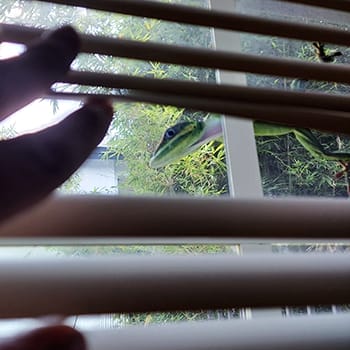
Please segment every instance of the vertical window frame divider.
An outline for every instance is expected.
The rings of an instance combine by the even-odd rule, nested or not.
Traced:
[[[223,116],[222,120],[223,132],[223,137],[225,148],[229,193],[230,197],[239,198],[263,198],[263,192],[259,164],[254,132],[253,121],[239,118],[230,118]],[[240,33],[218,29],[213,29],[213,36],[215,49],[227,51],[241,51],[241,46]],[[239,85],[247,85],[246,74],[239,72],[231,72],[216,70],[216,79],[218,83],[223,83]],[[259,317],[282,316],[282,309],[253,309],[247,308],[241,311],[241,317],[247,319]],[[240,254],[258,253],[272,253],[272,244],[261,244],[257,242],[255,243],[240,243]],[[210,0],[210,8],[214,10],[227,12],[235,9],[237,0]]]

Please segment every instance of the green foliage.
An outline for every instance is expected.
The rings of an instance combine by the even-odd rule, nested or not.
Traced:
[[[126,190],[138,193],[163,193],[172,194],[176,192],[205,195],[217,195],[227,192],[224,151],[217,142],[204,147],[195,154],[161,170],[150,169],[147,164],[149,158],[165,128],[178,121],[189,117],[190,111],[161,106],[151,106],[144,104],[127,105],[117,104],[114,120],[110,130],[110,151],[106,154],[123,154],[128,165],[129,174],[123,186]],[[134,17],[117,14],[107,14],[103,12],[36,2],[3,0],[0,5],[0,20],[6,23],[18,23],[43,27],[55,27],[65,24],[71,24],[81,31],[93,35],[104,35],[143,41],[156,41],[164,43],[204,47],[212,47],[211,32],[206,28],[166,22],[160,20]],[[342,196],[346,195],[346,179],[335,180],[334,174],[341,170],[337,163],[314,160],[292,137],[282,137],[257,139],[261,173],[265,194],[276,195],[284,194]],[[123,73],[147,77],[185,79],[197,81],[211,81],[215,79],[213,71],[190,67],[183,67],[155,62],[122,59],[99,55],[79,55],[73,66],[77,69],[105,72]],[[292,58],[305,61],[317,62],[317,58],[311,43],[274,37],[249,35],[242,36],[243,51],[263,55]],[[329,82],[319,82],[285,78],[259,76],[248,74],[247,78],[250,85],[286,89],[316,91],[331,93],[349,93],[348,85]],[[322,136],[323,144],[331,145],[333,150],[350,148],[349,140],[342,136],[338,137],[343,145],[335,144],[335,137]],[[165,0],[165,2],[207,7],[207,2],[203,0]],[[337,58],[337,62],[348,62],[350,57],[349,48],[337,47],[343,53],[342,57]],[[87,92],[107,92],[107,89],[82,87],[75,87],[76,90]],[[347,30],[349,26],[333,23],[332,26]],[[205,118],[206,114],[198,113],[189,118]],[[326,50],[336,49],[330,45],[326,45]],[[115,89],[112,93],[127,93]],[[61,90],[68,87],[61,85]]]
[[[185,245],[121,245],[113,246],[109,245],[89,246],[84,246],[64,247],[66,246],[52,247],[51,249],[65,255],[72,255],[85,257],[88,256],[106,256],[141,255],[145,256],[150,255],[164,254],[171,255],[190,255],[209,254],[213,255],[218,254],[237,254],[238,250],[238,246],[218,245],[193,245],[187,244]]]
[[[122,185],[125,190],[137,193],[151,193],[170,194],[176,192],[195,194],[216,195],[227,191],[225,171],[224,149],[217,144],[206,146],[195,155],[175,165],[159,170],[149,169],[148,162],[153,151],[157,145],[165,128],[187,118],[205,118],[208,114],[164,106],[158,106],[143,104],[125,104],[117,103],[115,107],[115,117],[109,131],[109,149],[105,157],[116,154],[123,156],[128,168],[128,176]],[[136,40],[144,42],[151,41],[171,44],[204,47],[212,47],[212,36],[209,28],[173,23],[152,19],[127,16],[115,13],[109,13],[37,2],[15,1],[4,0],[0,6],[0,19],[7,23],[18,23],[50,28],[66,24],[71,24],[80,31],[89,34]],[[186,67],[155,62],[125,59],[101,55],[80,54],[73,64],[73,69],[118,73],[162,79],[167,78],[201,81],[215,81],[214,71],[200,68]],[[113,90],[97,87],[77,86],[73,87],[62,84],[55,87],[60,90],[72,90],[82,92],[126,94],[128,91]],[[206,0],[178,0],[169,2],[204,7],[209,6]],[[77,176],[66,183],[64,190],[78,191]],[[199,171],[203,171],[202,178]]]
[[[77,193],[81,193],[80,188],[80,183],[81,179],[78,173],[77,172],[71,176],[67,181],[58,188],[58,191],[64,194],[70,194]]]
[[[128,175],[125,183],[121,185],[123,189],[140,193],[151,193],[172,194],[176,192],[203,195],[214,195],[223,193],[227,190],[225,156],[222,144],[214,143],[203,146],[198,152],[162,169],[153,169],[148,166],[149,160],[165,129],[183,118],[185,111],[174,107],[154,105],[136,104],[119,106],[116,118],[112,125],[111,134],[115,135],[109,142],[109,155],[123,154],[128,163]]]
[[[336,174],[343,169],[338,163],[313,158],[295,139],[293,135],[277,137],[260,137],[256,138],[257,147],[264,194],[268,196],[291,195],[316,196],[347,196],[347,178],[336,179]],[[313,62],[318,62],[312,43],[273,37],[249,35],[242,35],[243,50],[250,53],[261,54],[269,56],[284,57]],[[339,84],[331,82],[325,82],[247,74],[248,85],[268,87],[276,89],[289,90],[311,91],[335,94],[349,94],[349,86],[345,84]],[[350,139],[342,135],[330,135],[314,131],[324,147],[328,150],[346,152],[350,150]],[[344,54],[336,61],[345,62],[350,61],[350,51],[344,47],[336,47]],[[330,45],[327,45],[326,50],[336,49]]]
[[[225,169],[225,158],[223,148],[215,144],[207,145],[194,155],[192,155],[178,163],[159,170],[151,169],[148,165],[149,160],[159,141],[165,129],[181,120],[206,118],[207,114],[199,112],[195,113],[191,111],[168,106],[151,105],[140,103],[136,104],[116,104],[115,118],[110,128],[109,150],[106,156],[122,154],[127,163],[128,175],[124,183],[119,185],[126,191],[142,194],[149,193],[172,194],[176,192],[203,195],[217,195],[227,192]],[[198,45],[208,47],[210,43],[210,31],[202,28],[166,23],[154,20],[146,20],[142,23],[130,20],[125,30],[121,30],[118,35],[144,41],[153,40],[184,45]],[[210,81],[214,80],[214,71],[188,67],[183,67],[156,62],[129,62],[125,68],[129,74],[160,79],[168,78]]]
[[[293,136],[288,135],[283,137],[260,137],[256,139],[258,151],[260,168],[265,195],[273,196],[280,195],[287,195],[291,194],[309,196],[345,196],[347,195],[345,178],[336,179],[336,173],[342,170],[338,163],[314,158],[298,143]],[[329,145],[325,148],[335,150],[334,137],[330,136],[321,137],[319,132],[318,136],[324,145]]]
[[[170,313],[157,313],[129,314],[115,315],[122,323],[127,324],[134,324],[138,325],[142,324],[146,326],[150,324],[159,323],[164,323],[185,321],[206,320],[208,314],[206,311],[202,312],[186,312],[182,312]]]
[[[197,311],[199,312],[184,311],[180,312],[168,313],[153,313],[131,314],[122,314],[116,315],[116,317],[120,326],[130,325],[131,324],[139,325],[141,324],[145,326],[152,324],[159,324],[172,322],[191,321],[209,320],[218,319],[224,319],[239,318],[240,314],[238,309],[230,309],[232,310]]]
[[[208,195],[220,195],[228,192],[226,168],[224,147],[223,143],[216,142],[212,142],[205,145],[193,155],[186,157],[176,164],[169,165],[169,169],[173,170],[173,176],[176,180],[176,184],[174,184],[173,188],[175,192],[186,192],[191,194]]]

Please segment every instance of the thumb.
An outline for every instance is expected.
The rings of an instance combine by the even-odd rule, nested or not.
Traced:
[[[86,346],[85,341],[81,333],[74,329],[63,325],[54,326],[37,329],[4,342],[0,342],[0,350],[85,350]]]

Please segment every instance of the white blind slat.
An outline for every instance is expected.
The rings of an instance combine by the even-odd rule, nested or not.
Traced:
[[[43,238],[47,237],[56,238],[62,237],[81,238],[95,237],[100,238],[174,238],[178,239],[194,237],[208,239],[212,238],[261,239],[272,238],[277,239],[350,239],[350,201],[343,199],[267,199],[243,199],[165,198],[113,196],[82,196],[57,197],[47,201],[6,223],[0,227],[0,238]]]
[[[245,321],[240,320],[228,321],[216,321],[201,323],[191,323],[179,325],[162,325],[146,327],[130,327],[125,329],[85,332],[89,350],[113,350],[117,347],[122,349],[135,350],[177,350],[181,349],[194,350],[210,350],[214,349],[231,350],[276,350],[287,349],[310,350],[348,350],[350,341],[350,317],[343,315],[335,316],[298,317],[280,320],[271,318]]]
[[[0,279],[5,288],[0,289],[0,313],[2,317],[21,317],[54,314],[64,315],[106,313],[196,310],[205,309],[220,309],[240,307],[276,307],[288,305],[350,304],[350,261],[346,255],[339,254],[301,255],[291,255],[203,256],[160,256],[93,258],[67,258],[27,259],[20,261],[16,259],[0,259]]]

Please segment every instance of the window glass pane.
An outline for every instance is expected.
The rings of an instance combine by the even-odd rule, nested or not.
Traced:
[[[280,136],[256,136],[256,142],[259,159],[263,190],[265,196],[278,196],[291,195],[336,197],[348,195],[348,179],[341,172],[343,167],[339,162],[314,158],[296,138],[295,133],[291,132]],[[293,4],[283,1],[238,0],[236,8],[237,11],[245,14],[262,17],[331,27],[348,31],[349,14],[315,7]],[[303,61],[318,63],[319,59],[316,54],[316,49],[311,42],[275,37],[241,33],[241,48],[243,52],[256,55],[293,59]],[[247,74],[247,85],[294,91],[316,92],[330,94],[348,94],[349,85],[289,78]],[[319,244],[311,242],[300,243],[296,242],[287,242],[282,244],[260,244],[260,251],[269,250],[276,254],[334,253],[349,254],[349,243],[328,243]],[[330,313],[349,311],[348,305],[322,305],[320,306],[294,307],[286,307],[281,310],[284,316],[302,316],[325,312]],[[333,135],[312,130],[326,152],[346,152],[350,150],[349,138],[343,135]],[[325,43],[326,53],[331,54],[339,51],[343,54],[335,56],[334,61],[328,64],[342,64],[347,63],[349,55],[348,48]],[[241,249],[245,250],[247,246],[243,245]],[[256,125],[256,135],[259,129]]]
[[[115,117],[107,136],[78,172],[60,188],[61,193],[112,194],[147,194],[151,193],[171,195],[182,194],[214,196],[228,194],[224,148],[220,141],[214,141],[204,146],[195,154],[156,170],[149,166],[149,160],[166,128],[180,121],[199,120],[219,117],[205,113],[166,106],[118,103],[115,107]],[[93,35],[103,35],[120,38],[210,48],[214,46],[210,29],[154,20],[35,2],[3,0],[0,6],[0,20],[5,23],[12,23],[51,28],[64,24],[72,24],[81,31]],[[339,180],[333,175],[341,170],[338,163],[313,159],[291,134],[278,137],[257,138],[257,142],[264,193],[271,196],[292,194],[297,195],[347,196],[347,183],[344,176]],[[122,74],[162,79],[169,78],[208,82],[215,81],[215,73],[211,70],[102,56],[81,54],[73,65],[73,69]],[[94,255],[148,254],[238,254],[239,245],[229,246],[188,245],[180,246],[140,246],[39,247],[26,249],[23,256],[68,256],[83,257]],[[232,309],[191,312],[124,315],[110,315],[85,319],[79,315],[66,321],[79,328],[100,328],[119,327],[131,324],[147,324],[189,320],[212,319],[229,319],[242,316],[241,310]],[[56,100],[35,102],[24,111],[20,111],[3,126],[1,137],[10,137],[47,126],[47,116],[51,116],[50,123],[56,123],[80,104]],[[345,28],[348,22],[345,17],[318,17],[312,12],[305,12],[304,8],[276,1],[245,1],[238,1],[238,10],[251,14],[298,20],[309,23],[315,22]],[[249,53],[287,57],[317,62],[312,43],[244,34],[242,38],[242,50]],[[247,74],[248,85],[288,89],[318,91],[333,93],[347,93],[348,87],[344,85],[274,77],[255,76]],[[314,132],[327,151],[343,151],[350,147],[347,139],[341,135],[327,135]],[[56,89],[60,91],[99,93],[128,94],[126,89],[107,89],[57,84]],[[273,245],[273,249],[277,252],[323,249],[319,246],[283,246]],[[15,48],[3,42],[0,46],[0,58],[19,53],[24,47]],[[346,63],[347,48],[327,45],[327,49],[340,50],[343,56],[336,56],[336,63]],[[208,7],[208,1],[204,0],[171,1],[195,6]],[[311,311],[307,308],[288,309],[285,313],[303,314]],[[314,312],[332,312],[333,306],[313,307]],[[23,125],[29,114],[38,119],[35,124]],[[1,256],[16,254],[11,249],[0,252]],[[337,306],[337,310],[347,310],[347,306]]]
[[[313,136],[308,129],[287,129],[279,136],[257,136],[256,141],[260,164],[261,177],[264,194],[268,196],[298,195],[307,196],[348,197],[349,177],[344,168],[344,155],[335,157],[340,161],[328,160],[333,152],[350,154],[350,143],[349,138],[343,135],[333,135],[312,130]],[[283,1],[261,1],[249,0],[247,1],[238,1],[237,7],[240,12],[265,18],[273,18],[303,23],[320,25],[349,31],[349,14],[314,7],[291,4]],[[242,50],[247,53],[265,56],[273,56],[281,58],[289,58],[301,61],[318,63],[317,49],[312,42],[293,40],[283,38],[248,34],[241,34]],[[278,77],[247,74],[248,85],[262,87],[267,87],[276,89],[334,94],[349,94],[349,86],[345,84]],[[349,61],[350,53],[349,48],[324,43],[320,43],[324,45],[324,54],[333,61],[328,64],[345,64]],[[323,152],[322,156],[315,158],[305,144],[299,142],[305,136],[311,143],[311,138],[316,137],[320,145],[316,150]],[[255,128],[256,136],[262,129],[261,122],[255,122]],[[269,132],[275,131],[273,126]]]
[[[201,120],[216,117],[207,113],[168,106],[152,105],[141,103],[116,103],[115,108],[115,115],[108,134],[98,149],[73,177],[60,190],[65,193],[124,194],[132,193],[145,194],[153,193],[170,195],[181,194],[215,196],[224,194],[228,191],[224,148],[219,140],[207,144],[191,156],[172,161],[170,165],[155,169],[148,166],[151,155],[157,147],[166,128],[179,122]],[[213,48],[212,31],[206,28],[118,14],[33,1],[2,1],[0,7],[0,22],[48,28],[55,28],[60,25],[71,24],[84,33],[119,38],[195,47]],[[125,74],[132,76],[163,79],[167,78],[206,82],[215,81],[215,74],[213,70],[136,60],[118,58],[102,55],[80,54],[71,67],[76,70]],[[74,111],[78,104],[56,101],[37,101],[30,114],[51,115],[52,123],[67,115],[69,108]],[[56,90],[90,93],[108,93],[116,95],[124,95],[129,93],[124,89],[110,89],[98,87],[75,86],[56,83]],[[22,127],[24,113],[29,114],[27,110],[19,112],[18,119],[11,118],[4,127],[11,128],[14,124],[16,133],[29,130]],[[208,8],[209,0],[171,1],[172,2]],[[38,127],[44,127],[40,119]]]
[[[219,116],[187,109],[181,109],[169,106],[149,105],[141,103],[117,103],[115,107],[114,119],[107,136],[84,164],[59,190],[62,194],[157,194],[172,195],[181,194],[215,196],[226,194],[228,191],[224,148],[221,141],[214,141],[205,145],[194,154],[155,170],[149,166],[149,161],[165,130],[178,122],[219,118]],[[54,28],[66,24],[72,25],[80,31],[86,34],[186,46],[210,48],[214,46],[211,29],[136,17],[33,1],[17,1],[3,0],[0,5],[0,19],[2,23],[27,25],[43,28]],[[238,254],[239,246],[213,245],[156,245],[126,245],[120,246],[105,245],[101,246],[15,247],[0,248],[0,257],[22,259],[74,256],[80,258],[91,256],[119,256],[125,254],[147,255],[156,254]],[[83,71],[91,71],[161,79],[168,78],[194,81],[211,82],[215,81],[215,74],[213,70],[111,57],[102,55],[80,54],[73,64],[72,69]],[[234,309],[171,313],[85,316],[73,316],[66,322],[80,329],[121,327],[131,324],[144,324],[209,319],[228,319],[240,317],[240,310]],[[60,100],[45,100],[37,100],[24,109],[18,112],[2,124],[1,137],[6,138],[44,128],[59,121],[72,111],[79,107],[79,103]],[[60,83],[54,87],[58,91],[93,93],[109,93],[119,95],[128,94],[126,89],[109,89],[97,87],[75,86]],[[11,329],[15,331],[37,325],[31,320],[3,323],[4,335],[8,335]],[[19,54],[25,47],[6,43],[0,43],[0,57],[4,58]],[[208,8],[209,0],[173,0],[168,2]]]

